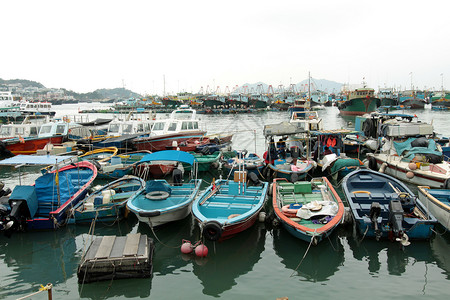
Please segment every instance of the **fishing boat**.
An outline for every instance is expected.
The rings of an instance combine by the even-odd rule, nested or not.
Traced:
[[[377,96],[379,100],[379,104],[377,106],[387,107],[391,107],[399,105],[398,104],[398,96],[394,91],[394,89],[390,88],[380,88],[378,92]]]
[[[365,83],[363,83],[363,87],[348,92],[346,99],[338,102],[339,113],[344,116],[357,116],[376,111],[377,103],[380,100],[374,96],[374,89],[366,87]]]
[[[216,151],[216,152],[209,154],[190,152],[195,158],[197,162],[198,166],[198,171],[201,172],[207,171],[213,169],[217,169],[219,166],[219,161],[222,156],[222,154],[220,151]],[[191,165],[184,163],[186,164],[183,164],[184,169],[187,171],[191,169]]]
[[[308,128],[303,128],[290,122],[282,122],[278,124],[264,125],[264,135],[268,144],[268,150],[263,154],[267,168],[266,167],[267,172],[270,171],[269,177],[276,178],[285,178],[293,182],[300,180],[306,177],[307,174],[314,169],[317,165],[315,161],[303,155],[303,142],[308,143],[310,133]],[[306,156],[310,153],[307,150]],[[278,141],[274,140],[278,137]]]
[[[423,109],[427,103],[426,99],[425,98],[425,94],[423,91],[419,91],[412,89],[413,90],[408,90],[400,92],[399,95],[399,104],[414,109]]]
[[[186,217],[190,214],[193,200],[198,194],[202,179],[197,179],[197,162],[192,154],[180,151],[172,150],[166,150],[146,155],[142,158],[141,163],[145,163],[155,161],[167,161],[191,164],[192,168],[190,180],[186,183],[183,182],[182,170],[178,169],[174,170],[172,174],[172,182],[170,183],[163,179],[150,180],[146,182],[146,188],[142,192],[132,199],[127,202],[127,208],[136,215],[139,221],[148,224],[151,228],[157,226],[182,219]]]
[[[132,152],[128,152],[111,156],[106,160],[99,162],[98,178],[109,179],[118,179],[126,175],[129,175],[133,173],[134,167],[145,155],[151,153],[150,151],[134,151]]]
[[[62,144],[66,139],[68,135],[69,129],[76,126],[80,126],[78,124],[61,121],[52,121],[47,123],[46,123],[41,126],[37,137],[18,137],[7,139],[0,141],[4,148],[8,150],[15,155],[20,155],[18,154],[27,155],[36,154],[37,151],[42,149],[48,144]]]
[[[173,111],[168,119],[155,120],[150,136],[137,138],[133,140],[136,150],[148,150],[153,152],[157,151],[166,150],[175,145],[179,145],[183,142],[188,141],[194,142],[196,140],[200,140],[205,135],[204,124],[197,116],[196,110],[184,105]]]
[[[447,230],[450,230],[450,189],[431,189],[426,186],[418,186],[418,198],[430,212],[434,216],[435,216],[439,223],[443,225]]]
[[[259,94],[254,93],[256,94],[251,94],[248,100],[249,106],[258,109],[264,109],[268,107],[270,105],[271,99],[267,94],[257,93]]]
[[[43,170],[44,174],[36,179],[34,185],[17,185],[13,190],[9,198],[9,205],[10,209],[8,214],[2,217],[2,223],[6,225],[4,230],[13,231],[20,231],[36,229],[56,229],[66,224],[69,217],[69,210],[86,196],[88,189],[97,175],[97,169],[92,163],[85,161],[75,163],[76,157],[50,156],[31,156],[19,155],[0,162],[1,165],[44,165],[49,167]]]
[[[275,215],[282,225],[289,233],[298,238],[316,245],[331,234],[336,227],[342,222],[344,215],[344,206],[342,201],[326,177],[315,178],[310,181],[303,181],[292,183],[284,179],[274,179],[273,184],[272,199],[272,203]]]
[[[214,241],[223,240],[229,238],[242,231],[247,229],[253,225],[258,218],[260,212],[264,205],[268,188],[268,182],[262,182],[256,186],[247,186],[246,181],[247,173],[243,171],[234,172],[234,180],[229,180],[221,179],[217,180],[211,185],[197,198],[196,198],[192,207],[192,212],[200,228],[203,237],[209,240]]]
[[[262,177],[262,172],[265,165],[264,159],[255,153],[249,153],[246,149],[241,151],[236,151],[236,154],[232,157],[224,158],[222,161],[222,166],[226,171],[229,176],[233,176],[234,172],[238,170],[240,165],[242,165],[244,170],[247,171],[248,174],[253,173],[259,177]]]
[[[386,238],[392,241],[399,241],[404,247],[410,244],[409,239],[428,239],[432,235],[432,231],[437,221],[426,207],[405,184],[389,175],[366,169],[361,169],[348,174],[343,180],[342,187],[352,212],[356,225],[356,227],[360,234],[366,237],[373,237],[378,240],[382,238]]]
[[[81,160],[86,160],[95,161],[99,163],[104,162],[109,160],[118,153],[118,149],[115,147],[109,147],[105,148],[101,148],[86,152],[78,157]]]
[[[213,94],[206,96],[206,97],[203,101],[204,106],[212,108],[220,107],[224,107],[227,103],[226,104],[227,101],[226,96],[219,95],[215,94]]]
[[[68,222],[79,223],[104,222],[113,222],[121,220],[125,214],[127,200],[132,199],[145,188],[145,181],[137,177],[127,175],[109,183],[92,193],[73,207],[71,214],[71,220]]]

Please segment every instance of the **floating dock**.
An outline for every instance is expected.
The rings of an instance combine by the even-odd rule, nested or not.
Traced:
[[[152,263],[154,248],[153,240],[145,235],[138,234],[129,234],[126,236],[105,236],[97,237],[91,244],[82,259],[77,272],[79,283],[87,283],[104,280],[128,278],[140,278],[151,277],[153,268]]]

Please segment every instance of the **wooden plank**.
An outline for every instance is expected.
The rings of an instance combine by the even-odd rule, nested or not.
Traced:
[[[96,259],[103,258],[108,258],[110,254],[115,241],[116,236],[104,236],[97,252],[95,256]]]
[[[138,252],[138,248],[140,239],[140,233],[135,233],[137,234],[128,234],[127,237],[125,247],[123,252],[123,256],[136,256]]]

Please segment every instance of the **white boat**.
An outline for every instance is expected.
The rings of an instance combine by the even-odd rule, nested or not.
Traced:
[[[431,189],[427,186],[418,186],[418,195],[419,199],[430,212],[447,230],[450,230],[450,189]]]
[[[195,142],[195,141],[203,138],[206,133],[205,125],[197,116],[197,111],[185,105],[182,105],[171,113],[170,117],[166,119],[161,119],[155,120],[149,137],[134,138],[133,142],[137,150],[141,150],[158,151],[170,149],[177,146],[182,142]]]
[[[379,170],[398,179],[418,185],[424,185],[436,188],[450,188],[450,163],[443,160],[442,148],[431,138],[433,134],[433,125],[417,121],[395,120],[391,119],[382,124],[384,134],[383,145],[380,152],[372,153],[368,153],[368,165],[371,170]],[[418,136],[422,137],[416,138]]]

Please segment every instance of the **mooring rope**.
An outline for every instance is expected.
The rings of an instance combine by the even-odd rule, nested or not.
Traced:
[[[311,240],[306,251],[305,252],[301,260],[290,276],[291,277],[293,276],[295,272],[297,272],[298,269],[302,263],[306,256],[309,251],[310,248],[314,240],[316,233],[316,229],[315,229],[311,238]]]

